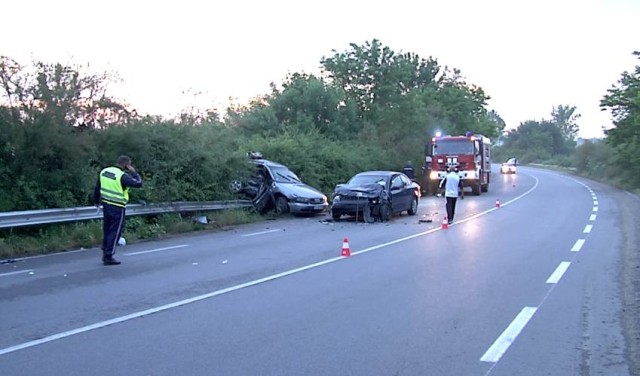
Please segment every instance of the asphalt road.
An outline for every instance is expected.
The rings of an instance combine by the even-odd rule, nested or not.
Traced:
[[[494,172],[490,191],[458,202],[456,221],[445,230],[441,228],[445,200],[433,197],[423,198],[418,216],[394,216],[390,222],[367,224],[350,221],[331,222],[328,215],[311,218],[289,218],[242,226],[223,232],[186,236],[125,246],[117,250],[122,266],[102,267],[98,249],[31,258],[0,266],[0,375],[420,375],[637,375],[638,322],[628,310],[637,309],[640,299],[633,294],[638,266],[635,213],[640,200],[605,185],[552,172],[522,167],[517,175],[503,176]],[[343,239],[347,237],[352,257],[340,257]]]

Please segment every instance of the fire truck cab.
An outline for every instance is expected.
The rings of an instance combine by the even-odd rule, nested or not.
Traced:
[[[457,167],[459,175],[463,183],[463,187],[470,187],[473,194],[478,196],[482,192],[487,192],[490,181],[491,167],[491,160],[490,156],[491,148],[490,139],[481,135],[468,135],[466,136],[447,136],[433,137],[425,146],[425,161],[424,178],[430,194],[437,194],[440,181],[445,177],[448,167]]]

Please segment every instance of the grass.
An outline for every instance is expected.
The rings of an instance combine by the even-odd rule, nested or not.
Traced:
[[[56,224],[35,228],[17,228],[0,231],[0,260],[86,248],[99,247],[102,240],[102,220],[97,220],[65,224]],[[236,225],[261,221],[262,217],[252,210],[235,209],[229,210],[183,214],[173,213],[154,216],[145,216],[127,217],[125,233],[126,240],[129,244],[151,239],[159,239],[169,235],[201,231],[218,231]],[[207,216],[207,224],[199,223],[193,219],[202,216]]]

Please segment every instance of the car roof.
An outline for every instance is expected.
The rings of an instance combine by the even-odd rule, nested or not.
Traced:
[[[268,166],[279,167],[286,167],[285,165],[272,161],[264,159],[251,159],[251,162],[256,164]]]
[[[400,172],[392,171],[385,171],[379,170],[381,171],[369,171],[361,172],[355,175],[366,175],[385,176],[391,176],[397,174],[401,174]]]

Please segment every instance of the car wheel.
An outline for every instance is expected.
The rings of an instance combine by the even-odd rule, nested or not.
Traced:
[[[389,220],[391,217],[391,212],[392,212],[390,203],[384,203],[380,205],[379,212],[381,221],[385,222]]]
[[[229,184],[229,188],[232,192],[236,193],[240,193],[242,191],[243,187],[243,185],[241,181],[239,180],[235,180],[230,183]]]
[[[333,220],[335,221],[339,221],[341,217],[341,213],[333,211],[332,210],[331,215]]]
[[[479,196],[481,193],[481,184],[479,180],[477,180],[472,187],[472,192],[475,196]]]
[[[276,213],[280,215],[283,214],[287,214],[289,211],[288,201],[286,197],[280,196],[278,197],[277,197],[275,205]]]
[[[408,215],[416,215],[418,210],[418,198],[416,197],[415,196],[412,200],[411,206],[407,211]]]

